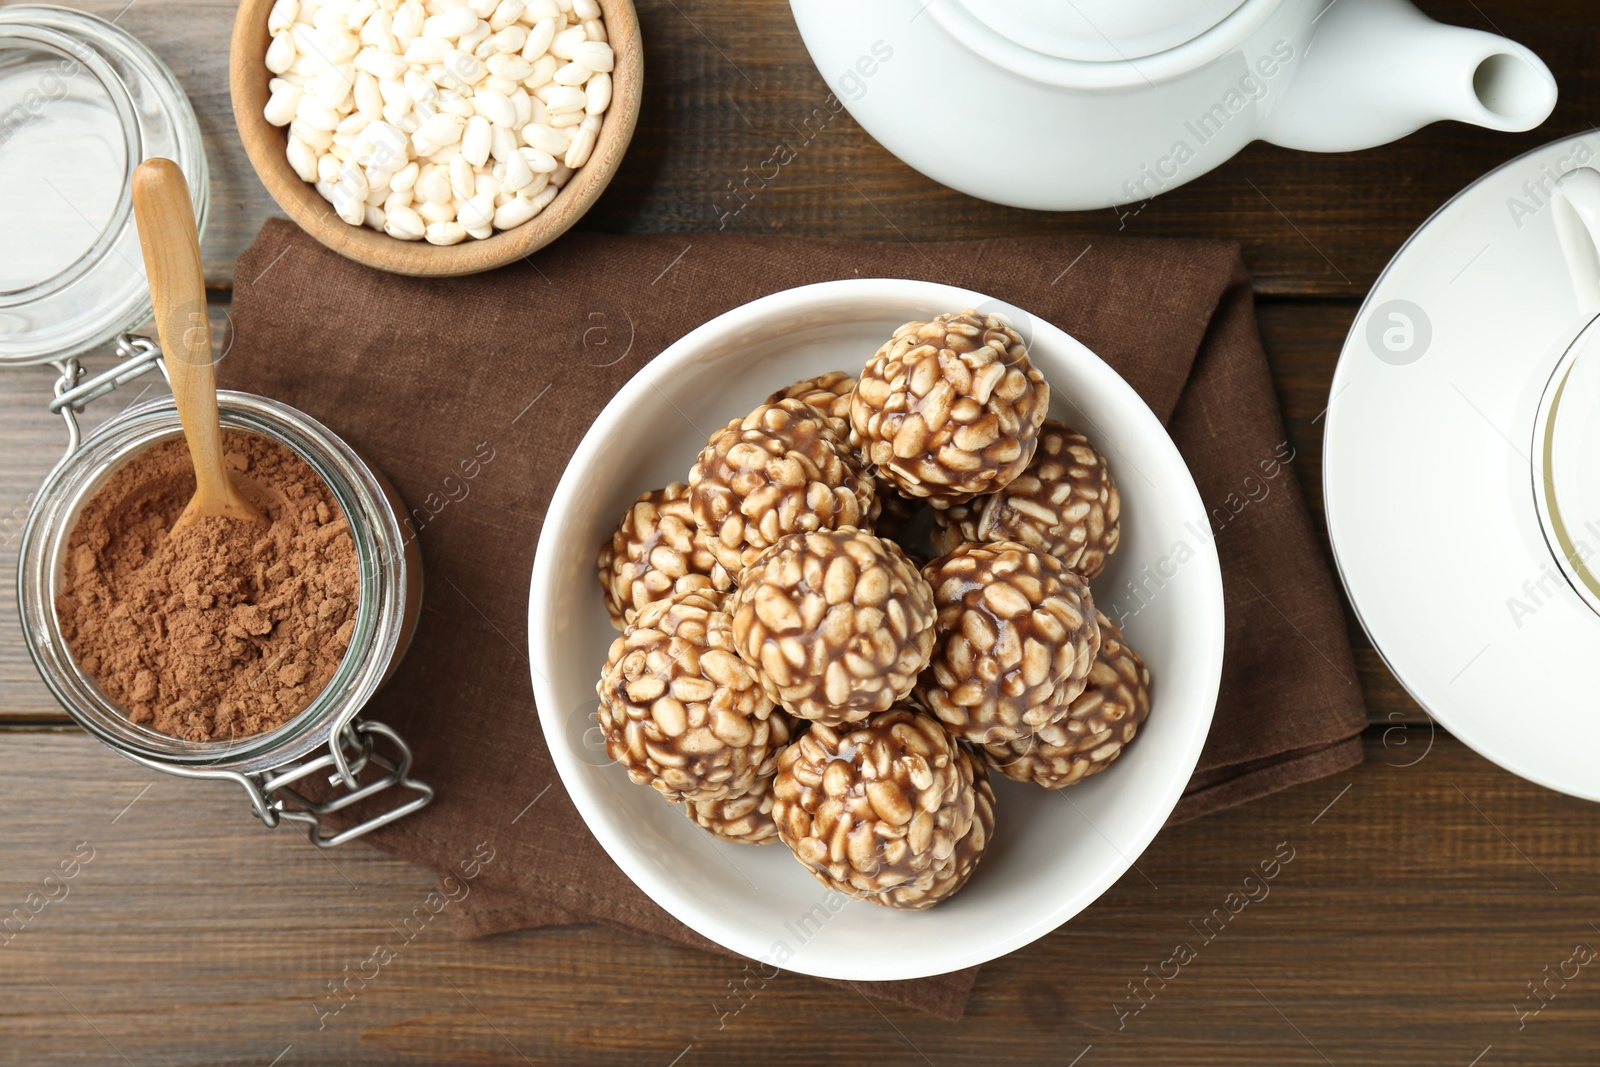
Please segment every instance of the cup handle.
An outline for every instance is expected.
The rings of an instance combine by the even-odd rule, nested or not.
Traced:
[[[1556,183],[1555,222],[1558,236],[1579,305],[1586,319],[1600,313],[1600,171],[1590,167],[1578,167],[1563,174]]]

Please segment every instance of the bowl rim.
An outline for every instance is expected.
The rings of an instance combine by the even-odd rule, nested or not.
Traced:
[[[294,223],[324,246],[352,260],[382,270],[418,277],[451,277],[483,272],[527,256],[553,242],[590,210],[615,176],[630,144],[641,111],[644,62],[638,16],[632,0],[597,0],[616,58],[612,98],[590,157],[539,216],[509,230],[497,231],[489,239],[468,239],[450,247],[400,240],[366,227],[344,224],[310,183],[302,181],[289,165],[285,153],[287,128],[270,125],[261,112],[271,74],[264,66],[267,18],[275,0],[240,0],[230,37],[229,90],[236,129],[256,176],[276,204]]]
[[[771,293],[716,316],[680,337],[638,370],[596,416],[568,462],[546,509],[530,578],[528,614],[529,663],[536,709],[552,760],[569,795],[591,834],[637,887],[672,916],[719,945],[750,958],[760,958],[767,946],[727,933],[715,913],[693,898],[661,884],[610,824],[602,799],[585,787],[582,768],[564,737],[565,721],[545,668],[550,664],[542,649],[560,647],[560,633],[543,619],[541,591],[553,585],[562,520],[580,489],[585,465],[635,404],[648,398],[666,374],[714,340],[746,331],[773,313],[904,299],[909,293],[930,307],[1012,307],[980,292],[941,283],[909,279],[851,278],[807,284]],[[1206,623],[1197,654],[1204,667],[1203,684],[1196,696],[1203,711],[1192,723],[1179,765],[1149,806],[1128,848],[1112,846],[1120,854],[1080,891],[1043,910],[1036,921],[982,947],[957,952],[936,966],[897,966],[889,954],[853,960],[849,971],[804,957],[784,963],[785,969],[818,977],[845,980],[903,980],[929,977],[989,962],[1035,941],[1078,914],[1128,871],[1166,823],[1187,786],[1208,737],[1220,684],[1225,630],[1222,576],[1214,539],[1204,539],[1196,553]],[[1191,472],[1162,424],[1130,384],[1094,352],[1048,320],[1032,316],[1033,342],[1077,352],[1089,372],[1132,398],[1143,422],[1141,434],[1157,435],[1182,470],[1180,511],[1204,515],[1204,506]]]

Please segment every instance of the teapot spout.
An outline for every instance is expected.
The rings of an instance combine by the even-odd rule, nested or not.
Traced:
[[[1491,33],[1434,22],[1405,0],[1332,0],[1316,19],[1312,37],[1289,85],[1267,114],[1258,136],[1281,146],[1310,151],[1352,151],[1387,143],[1437,120],[1452,119],[1502,131],[1524,131],[1539,125],[1554,110],[1557,86],[1547,66],[1527,47]]]

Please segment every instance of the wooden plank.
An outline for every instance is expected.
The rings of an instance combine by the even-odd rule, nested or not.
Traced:
[[[1527,985],[1561,968],[1577,943],[1600,947],[1600,862],[1593,850],[1600,810],[1510,777],[1441,735],[1416,765],[1400,768],[1372,735],[1368,763],[1353,772],[1162,833],[1131,873],[1067,927],[982,970],[965,1022],[949,1025],[795,975],[763,978],[734,961],[654,944],[594,927],[532,931],[475,942],[454,941],[439,921],[408,941],[396,930],[432,885],[429,875],[359,844],[321,855],[294,832],[257,826],[233,788],[150,774],[77,734],[1,732],[0,745],[0,915],[11,913],[84,841],[94,857],[0,947],[0,1047],[17,1063],[254,1063],[390,1062],[644,1064],[1040,1063],[1097,1065],[1181,1062],[1192,1064],[1467,1064],[1493,1045],[1483,1063],[1572,1064],[1587,1056],[1600,1023],[1600,973],[1570,964],[1538,1015]],[[339,1014],[318,1023],[328,986],[382,945],[397,953]],[[1164,969],[1171,978],[1151,980],[1142,1003],[1127,988]],[[1196,954],[1187,964],[1165,963],[1181,943]]]
[[[1359,296],[1407,235],[1442,201],[1493,166],[1544,142],[1589,129],[1600,104],[1592,7],[1581,0],[1425,0],[1422,7],[1442,20],[1506,33],[1534,48],[1562,77],[1559,111],[1541,129],[1508,136],[1446,122],[1382,149],[1314,157],[1257,143],[1218,171],[1154,200],[1133,216],[1123,212],[1037,213],[989,205],[939,186],[895,160],[843,112],[822,127],[748,206],[729,219],[729,185],[752,173],[826,101],[830,92],[804,51],[787,6],[706,0],[643,0],[640,5],[650,87],[634,144],[613,187],[579,227],[612,232],[719,229],[912,242],[1044,232],[1238,239],[1264,292]],[[80,0],[84,8],[112,18],[144,41],[172,67],[193,101],[209,151],[213,210],[204,245],[209,284],[230,286],[233,261],[275,209],[246,159],[233,124],[226,77],[227,46],[235,5],[224,0]],[[1004,146],[983,145],[981,131],[961,131],[970,151],[993,151],[1004,161]]]

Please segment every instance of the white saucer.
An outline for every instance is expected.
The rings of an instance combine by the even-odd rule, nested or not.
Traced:
[[[1575,288],[1557,233],[1554,179],[1575,166],[1600,162],[1600,135],[1591,134],[1538,148],[1490,173],[1449,201],[1408,240],[1375,284],[1352,326],[1333,380],[1325,430],[1324,480],[1330,536],[1345,588],[1375,646],[1407,691],[1445,727],[1484,757],[1527,779],[1585,799],[1600,800],[1600,617],[1581,598],[1546,541],[1534,489],[1545,484],[1544,442],[1567,434],[1572,421],[1535,431],[1554,369],[1600,307],[1600,292]],[[1566,530],[1585,557],[1600,552],[1600,513],[1581,505],[1599,494],[1571,491],[1562,500]]]

